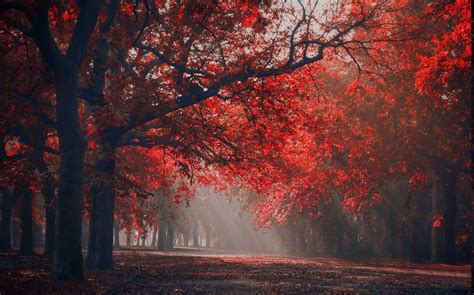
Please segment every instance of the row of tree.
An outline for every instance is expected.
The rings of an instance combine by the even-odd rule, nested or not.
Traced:
[[[457,185],[470,169],[470,24],[470,1],[383,1],[371,3],[355,1],[304,2],[234,1],[225,2],[203,1],[42,1],[4,1],[0,4],[1,22],[1,93],[2,187],[2,248],[10,248],[11,209],[16,197],[21,202],[22,253],[31,253],[32,220],[43,208],[32,205],[32,195],[40,193],[44,198],[47,253],[53,255],[53,273],[56,279],[79,279],[83,277],[81,243],[83,217],[89,220],[87,264],[92,268],[110,268],[113,264],[113,227],[145,227],[165,223],[156,219],[176,203],[187,204],[196,193],[196,183],[223,191],[237,186],[250,193],[239,198],[249,200],[246,209],[256,213],[259,225],[281,224],[303,213],[311,218],[324,215],[322,207],[335,194],[342,197],[342,209],[359,217],[387,200],[382,189],[397,179],[406,178],[414,190],[438,182],[443,193],[444,261],[455,263],[458,207]]]

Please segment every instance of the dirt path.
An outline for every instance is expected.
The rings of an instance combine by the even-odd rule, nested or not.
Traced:
[[[239,255],[226,255],[176,252],[170,253],[125,251],[116,253],[116,269],[109,271],[86,271],[86,282],[53,283],[48,273],[51,263],[44,257],[24,257],[9,255],[0,255],[0,294],[28,294],[35,293],[50,294],[59,293],[92,294],[96,293],[107,294],[129,294],[180,293],[191,294],[214,293],[218,294],[275,293],[357,293],[428,294],[432,293],[455,294],[470,294],[470,266],[458,266],[422,264],[405,264],[398,262],[352,262],[334,259]]]

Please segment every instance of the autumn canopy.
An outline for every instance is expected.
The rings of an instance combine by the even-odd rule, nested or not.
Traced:
[[[176,240],[197,243],[200,223],[208,246],[219,246],[224,230],[211,217],[210,206],[197,201],[207,194],[215,194],[226,200],[238,200],[245,211],[253,216],[254,227],[279,230],[297,243],[284,245],[291,252],[315,253],[318,246],[332,255],[373,255],[379,246],[385,256],[455,263],[469,258],[471,142],[471,0],[435,1],[411,0],[354,1],[184,0],[24,1],[0,1],[0,111],[2,220],[1,247],[4,252],[16,247],[9,229],[20,226],[18,241],[22,254],[33,254],[37,226],[44,235],[45,253],[53,258],[53,274],[56,279],[82,279],[84,266],[103,270],[113,267],[113,245],[120,247],[119,233],[135,233],[138,241],[153,237],[153,246],[172,248]],[[326,237],[326,245],[318,245],[315,231]],[[198,213],[186,214],[195,206],[203,206]],[[82,262],[83,243],[87,248],[87,258]],[[297,229],[305,233],[298,237],[290,235]]]

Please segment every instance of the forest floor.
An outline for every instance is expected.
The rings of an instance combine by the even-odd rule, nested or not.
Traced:
[[[471,265],[452,266],[440,264],[411,264],[393,261],[389,262],[363,261],[357,262],[339,259],[281,256],[232,254],[226,255],[219,252],[207,252],[203,251],[185,252],[117,251],[115,255],[115,269],[107,271],[85,270],[85,280],[81,282],[53,282],[49,273],[51,266],[50,260],[43,256],[25,257],[12,254],[0,254],[0,294],[139,294],[171,294],[204,294],[291,293],[295,294],[310,293],[352,293],[433,294],[471,294]]]

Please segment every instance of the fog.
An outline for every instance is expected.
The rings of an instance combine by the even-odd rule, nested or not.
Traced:
[[[226,196],[229,192],[217,193],[211,188],[200,187],[195,198],[187,201],[183,200],[178,204],[167,202],[159,202],[163,205],[157,209],[157,225],[148,225],[145,235],[137,230],[133,230],[128,244],[149,247],[158,248],[159,238],[159,231],[162,230],[166,241],[171,233],[173,237],[173,249],[168,245],[162,250],[177,250],[185,248],[190,249],[212,250],[221,252],[264,253],[274,253],[283,251],[284,240],[278,233],[276,227],[262,228],[255,224],[256,216],[245,210],[243,204],[239,199]],[[120,230],[120,242],[123,246],[127,240],[127,230]],[[136,238],[140,239],[139,244]]]

